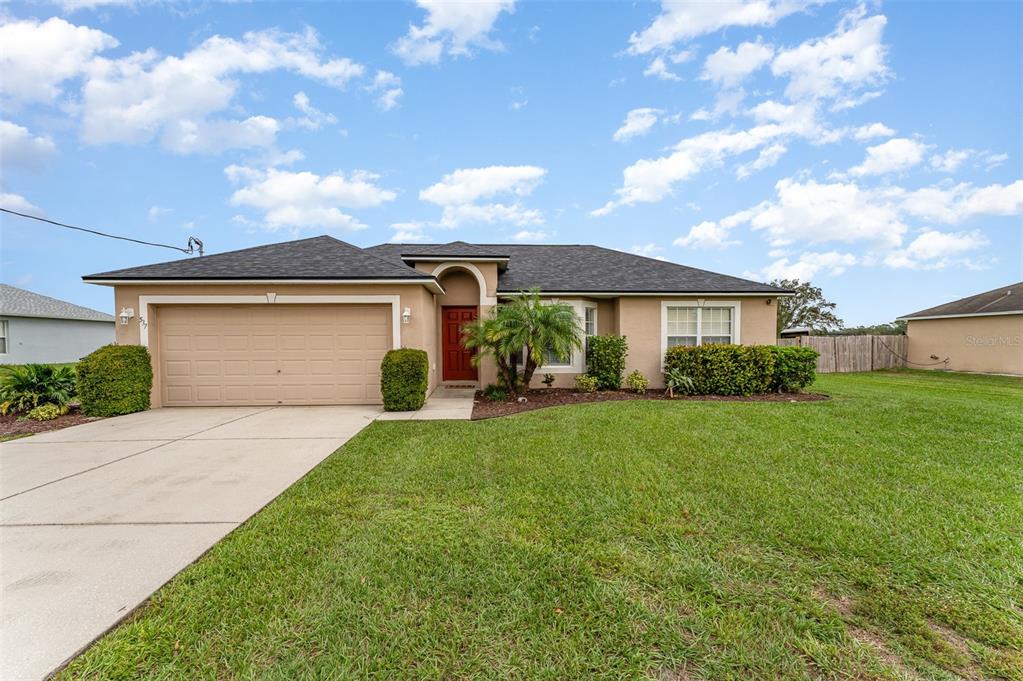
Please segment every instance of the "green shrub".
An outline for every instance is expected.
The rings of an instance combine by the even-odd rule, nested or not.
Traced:
[[[765,393],[771,388],[775,358],[770,346],[755,346],[708,344],[700,346],[677,346],[668,349],[665,358],[665,371],[677,370],[693,380],[693,394],[746,395]]]
[[[587,375],[579,375],[575,377],[575,382],[577,391],[585,393],[593,393],[597,391],[598,387],[598,379],[595,377]]]
[[[491,402],[502,402],[507,400],[509,395],[508,391],[504,387],[494,384],[488,384],[483,391],[484,397]]]
[[[556,378],[554,374],[550,373],[544,373],[542,382],[546,387],[551,388],[555,382]]]
[[[816,350],[807,347],[791,346],[783,347],[771,346],[771,350],[774,357],[774,369],[770,389],[777,392],[799,392],[814,382],[816,375],[816,365],[819,354]]]
[[[67,405],[60,406],[52,403],[48,403],[37,406],[27,414],[27,418],[39,421],[44,421],[51,420],[68,413],[70,407]]]
[[[113,416],[143,411],[150,408],[150,397],[153,381],[152,367],[149,352],[145,347],[133,345],[118,345],[112,344],[100,348],[81,360],[77,367],[78,377],[78,390],[83,413],[90,416]]]
[[[405,348],[388,351],[381,362],[381,390],[385,411],[407,411],[421,409],[425,402],[428,385],[429,362],[427,354],[424,350]]]
[[[76,379],[74,370],[68,366],[56,366],[41,364],[29,364],[21,366],[4,367],[0,380],[0,414],[28,412],[38,406],[46,404],[67,405],[76,393]]]
[[[693,394],[695,386],[693,379],[683,373],[681,369],[677,368],[670,368],[665,371],[666,394],[673,399],[676,394],[682,395]]]
[[[626,337],[617,335],[588,337],[586,357],[588,375],[597,379],[598,390],[617,390],[621,387],[625,366],[625,362],[628,351]]]
[[[625,382],[628,387],[633,391],[639,393],[644,393],[649,386],[650,381],[638,370],[635,370],[626,377]]]

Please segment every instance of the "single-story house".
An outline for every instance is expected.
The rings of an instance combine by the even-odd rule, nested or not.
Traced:
[[[911,367],[1023,375],[1023,281],[900,317],[907,322],[908,359]]]
[[[87,275],[86,282],[114,287],[116,311],[131,323],[117,326],[117,342],[148,346],[154,362],[153,406],[210,405],[379,403],[379,363],[386,350],[399,347],[424,348],[430,361],[430,390],[441,383],[480,386],[496,381],[496,367],[490,357],[476,367],[461,342],[460,327],[525,290],[538,286],[544,296],[573,306],[585,335],[623,334],[629,338],[628,371],[641,370],[655,386],[663,386],[662,357],[670,345],[712,342],[774,344],[778,296],[790,293],[770,285],[590,245],[386,244],[362,249],[326,235],[195,258]],[[576,375],[585,372],[583,352],[552,361],[536,374],[554,373],[557,386],[571,386]]]
[[[114,342],[115,318],[109,314],[5,284],[0,284],[0,364],[49,363],[73,363],[101,346]]]

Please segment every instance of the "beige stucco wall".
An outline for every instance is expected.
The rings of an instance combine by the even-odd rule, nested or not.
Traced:
[[[626,362],[626,376],[634,370],[640,370],[650,381],[653,388],[663,387],[663,376],[661,372],[662,350],[661,307],[664,300],[696,302],[689,298],[621,297],[616,299],[598,301],[598,328],[601,335],[617,333],[627,337],[629,350]],[[739,323],[740,342],[744,344],[773,345],[775,341],[777,306],[776,300],[761,297],[751,298],[730,298],[740,303]],[[555,387],[574,387],[575,374],[556,374]],[[542,386],[542,367],[531,385],[535,387]],[[715,299],[707,298],[704,304],[713,305]]]
[[[174,295],[183,296],[266,295],[269,291],[281,295],[399,295],[401,311],[407,306],[412,314],[410,324],[400,324],[401,347],[426,349],[430,362],[430,390],[438,381],[436,330],[438,324],[433,294],[421,285],[393,285],[285,284],[279,285],[219,284],[148,285],[119,285],[114,287],[115,310],[119,312],[123,308],[133,308],[137,316],[141,314],[140,296]],[[149,305],[147,318],[149,346],[154,368],[153,407],[160,407],[159,362],[159,305]],[[127,325],[116,324],[116,342],[120,344],[140,344],[140,322],[136,318]]]
[[[926,320],[910,320],[907,325],[908,347],[908,358],[913,368],[928,368],[1023,375],[1023,314]],[[932,365],[936,360],[931,359],[932,354],[941,360],[948,358],[948,364]]]

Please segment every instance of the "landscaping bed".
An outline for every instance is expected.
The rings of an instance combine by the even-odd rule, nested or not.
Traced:
[[[509,415],[548,407],[596,402],[631,400],[706,401],[737,402],[803,402],[828,400],[829,396],[818,393],[769,393],[744,396],[700,395],[668,397],[663,389],[651,389],[641,393],[627,390],[610,390],[587,393],[561,388],[528,390],[524,395],[526,402],[519,402],[513,399],[505,401],[489,401],[482,392],[477,390],[471,419],[478,420]]]
[[[20,418],[20,415],[0,415],[0,440],[14,439],[10,436],[19,436],[51,431],[98,420],[97,417],[84,416],[76,406],[68,413],[51,420],[41,421],[25,418]]]

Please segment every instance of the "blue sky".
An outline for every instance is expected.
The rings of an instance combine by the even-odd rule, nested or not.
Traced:
[[[1009,2],[852,4],[773,0],[738,3],[518,3],[194,4],[75,0],[54,4],[0,6],[0,193],[5,207],[118,234],[183,246],[191,234],[202,239],[211,253],[327,232],[361,246],[394,240],[566,243],[593,243],[749,278],[799,277],[820,285],[848,324],[881,323],[907,312],[1023,279],[1023,212],[1021,4]],[[81,274],[170,259],[174,253],[2,217],[2,276],[9,283],[110,312],[110,289],[81,284]]]

